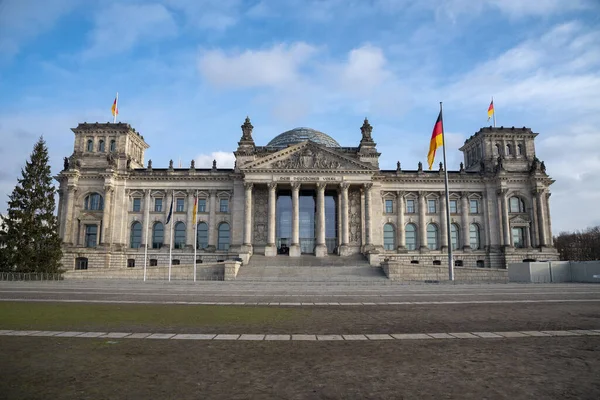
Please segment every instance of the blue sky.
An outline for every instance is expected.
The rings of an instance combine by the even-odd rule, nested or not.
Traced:
[[[180,159],[185,166],[194,158],[199,166],[209,166],[215,157],[219,166],[231,166],[244,117],[251,116],[256,144],[262,145],[281,132],[302,125],[326,132],[343,145],[354,146],[359,143],[362,120],[368,115],[381,156],[381,168],[394,168],[398,159],[407,170],[426,160],[429,137],[442,100],[451,169],[457,169],[462,157],[457,150],[467,137],[488,124],[486,113],[491,95],[495,99],[498,126],[527,126],[540,133],[535,144],[538,157],[546,162],[549,174],[558,181],[552,186],[551,207],[554,233],[600,224],[600,155],[600,3],[596,0],[439,0],[165,0],[161,1],[121,0],[0,0],[0,155],[4,161],[0,174],[1,211],[37,138],[43,134],[48,143],[54,173],[60,172],[63,157],[72,154],[73,128],[80,122],[108,122],[115,92],[119,91],[119,120],[135,126],[151,146],[146,155],[158,167]]]

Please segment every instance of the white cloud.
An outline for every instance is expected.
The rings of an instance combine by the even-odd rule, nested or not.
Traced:
[[[195,159],[195,164],[196,168],[211,168],[214,160],[216,160],[217,168],[233,168],[235,160],[235,155],[231,152],[218,151],[208,154],[202,154],[198,155]]]
[[[300,68],[307,63],[316,52],[316,48],[300,41],[288,46],[281,44],[276,45],[269,49],[249,50],[239,53],[226,54],[220,50],[212,50],[201,53],[199,61],[199,69],[203,76],[212,84],[224,87],[277,87],[295,82],[300,78]]]
[[[45,31],[53,27],[60,18],[75,8],[79,2],[78,0],[45,0],[41,6],[39,0],[0,0],[0,60],[3,58],[9,58],[18,53],[24,43]]]
[[[141,42],[147,43],[164,38],[173,37],[177,34],[177,26],[170,12],[161,4],[120,4],[116,3],[97,11],[94,27],[90,34],[91,46],[83,52],[85,58],[101,57],[127,51]]]

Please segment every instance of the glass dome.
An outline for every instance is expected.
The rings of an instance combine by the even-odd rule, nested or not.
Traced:
[[[267,145],[271,147],[278,147],[282,148],[294,144],[309,140],[327,147],[340,147],[339,143],[328,135],[322,132],[312,129],[303,127],[299,127],[280,134],[271,140]]]

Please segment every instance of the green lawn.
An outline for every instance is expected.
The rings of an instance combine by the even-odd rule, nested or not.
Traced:
[[[305,317],[308,313],[303,310],[288,308],[197,305],[161,305],[121,304],[81,304],[18,302],[1,302],[0,307],[0,329],[31,330],[94,330],[145,329],[154,331],[170,328],[174,329],[183,328],[269,325]]]

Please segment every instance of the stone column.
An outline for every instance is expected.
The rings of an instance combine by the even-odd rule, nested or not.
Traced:
[[[195,246],[194,241],[194,218],[193,211],[195,199],[195,195],[196,191],[194,190],[187,190],[187,200],[185,205],[186,209],[187,216],[186,227],[186,246],[193,247]]]
[[[295,182],[291,184],[292,188],[292,242],[289,251],[289,256],[294,257],[299,257],[301,254],[299,239],[299,197],[300,183]]]
[[[447,229],[446,205],[445,196],[445,191],[439,192],[440,196],[440,217],[441,225],[440,229],[441,235],[441,240],[440,247],[443,252],[448,250],[448,235],[450,234]]]
[[[545,194],[543,190],[538,190],[536,193],[536,197],[537,203],[538,213],[539,233],[540,247],[548,247],[546,232],[547,232],[546,227],[545,202]]]
[[[537,212],[536,190],[533,190],[532,193],[533,196],[531,204],[532,204],[530,215],[532,223],[531,222],[532,238],[532,247],[537,247],[541,246],[539,235],[538,210]]]
[[[325,210],[325,191],[326,183],[317,183],[317,241],[315,249],[315,255],[318,257],[323,257],[327,256],[327,249],[325,237],[326,235],[325,223],[326,225]]]
[[[349,185],[346,181],[340,184],[341,194],[341,221],[342,225],[341,234],[341,238],[342,245],[340,251],[340,255],[347,255],[347,253],[349,242],[349,190]]]
[[[405,240],[405,215],[404,217],[405,210],[404,197],[405,191],[397,191],[397,205],[396,209],[397,215],[397,249],[400,253],[406,251]]]
[[[245,191],[245,212],[244,217],[245,215],[244,232],[244,246],[252,246],[252,195],[253,183],[244,183]]]
[[[267,245],[265,248],[265,256],[274,256],[277,254],[276,239],[276,207],[277,195],[276,197],[277,183],[272,182],[268,184],[269,195],[268,200],[268,230]]]
[[[63,240],[65,244],[76,244],[74,227],[75,223],[74,208],[76,192],[77,191],[76,187],[72,185],[67,185],[67,192],[65,197],[64,195],[65,207],[65,212],[63,218],[61,222],[63,225],[61,229],[63,232]]]
[[[144,194],[143,202],[144,208],[142,214],[142,233],[141,244],[140,248],[142,248],[148,244],[150,224],[149,209],[151,200],[150,197],[150,189],[145,189]]]
[[[426,198],[425,200],[426,193],[423,191],[418,191],[418,196],[419,205],[418,203],[419,221],[419,230],[418,228],[419,236],[419,246],[420,251],[425,252],[429,251],[429,248],[427,246],[427,233],[426,210]]]
[[[547,227],[547,242],[550,247],[553,247],[553,243],[552,228],[550,214],[549,199],[552,193],[546,192],[545,197],[545,204]]]
[[[502,223],[502,227],[504,235],[503,244],[506,247],[512,247],[511,238],[510,224],[508,212],[508,207],[506,195],[507,193],[507,189],[503,189],[499,191],[501,203]]]
[[[112,199],[114,192],[114,186],[105,186],[104,189],[105,196],[104,197],[104,205],[102,223],[102,242],[99,242],[99,244],[110,244],[112,240],[110,236],[110,228],[112,224],[112,215],[111,211],[112,207]]]
[[[364,184],[365,198],[365,243],[368,247],[372,246],[372,236],[371,205],[371,190],[373,185],[372,183]]]
[[[212,252],[216,251],[217,239],[216,212],[217,214],[217,191],[213,189],[214,190],[210,190],[209,209],[209,224],[208,241],[208,245],[206,250]]]
[[[461,216],[463,244],[463,251],[471,251],[470,242],[470,234],[469,205],[468,192],[462,192],[461,203]]]

